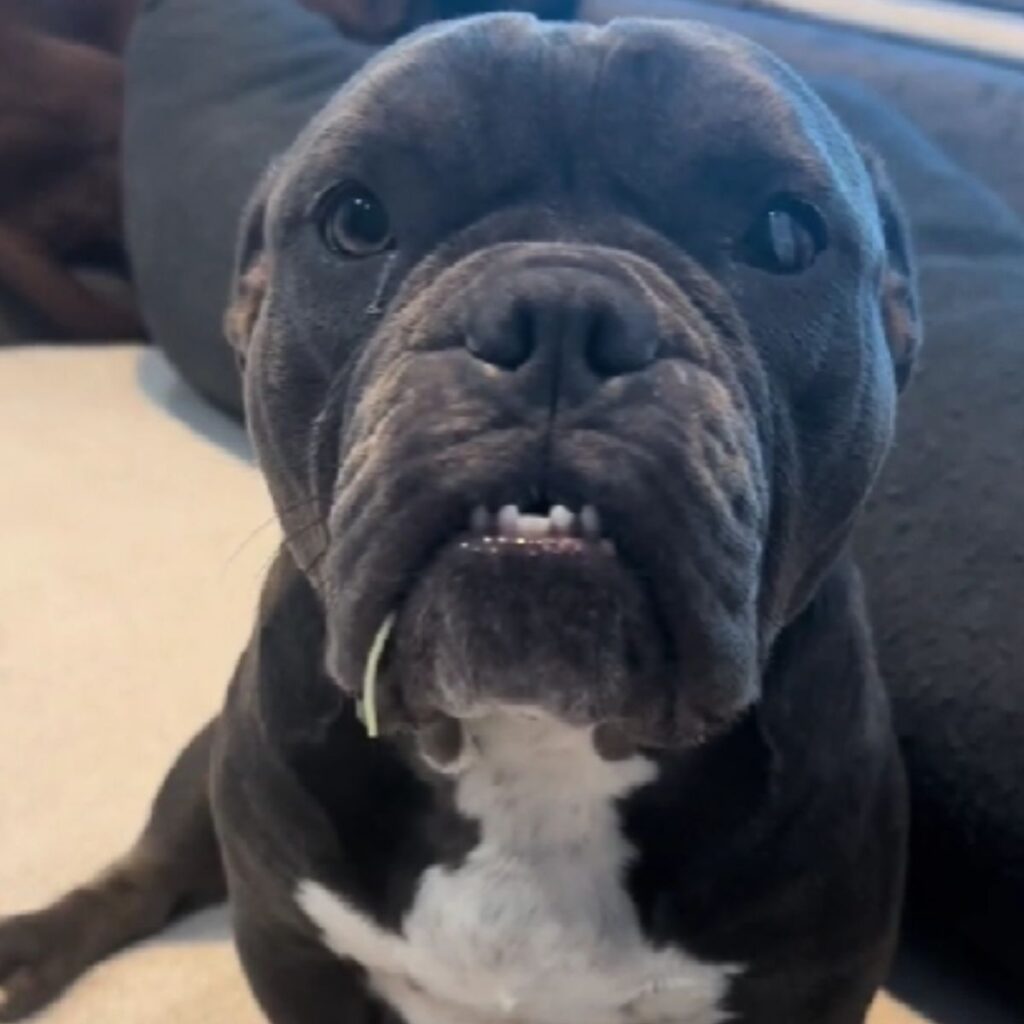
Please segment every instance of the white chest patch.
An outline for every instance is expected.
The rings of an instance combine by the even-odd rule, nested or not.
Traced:
[[[653,777],[655,767],[640,757],[612,763],[595,755],[589,733],[535,718],[501,712],[472,723],[469,755],[455,782],[458,809],[481,824],[480,842],[456,870],[433,866],[425,872],[400,934],[383,930],[322,885],[308,880],[298,886],[297,900],[334,952],[364,966],[376,992],[396,1009],[407,1024],[713,1024],[729,1019],[722,1006],[735,966],[703,963],[676,949],[656,949],[645,940],[622,882],[632,852],[619,829],[615,800]]]

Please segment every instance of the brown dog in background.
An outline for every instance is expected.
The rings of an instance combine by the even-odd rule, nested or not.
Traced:
[[[86,263],[121,264],[119,142],[122,101],[121,62],[115,51],[123,40],[113,20],[118,0],[0,0],[0,290],[24,307],[39,324],[39,332],[59,339],[132,337],[143,332],[138,317],[130,307],[87,288],[71,269]]]
[[[123,93],[121,54],[140,0],[0,0],[0,293],[22,305],[39,324],[39,333],[57,340],[138,338],[145,333],[140,317],[131,304],[83,285],[75,268],[91,265],[124,270],[119,156]],[[372,42],[386,42],[428,21],[502,8],[526,9],[546,17],[571,17],[576,0],[535,0],[515,3],[493,3],[470,0],[296,0],[308,8],[330,17],[344,33]]]

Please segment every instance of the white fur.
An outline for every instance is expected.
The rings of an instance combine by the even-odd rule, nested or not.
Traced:
[[[298,887],[297,901],[321,930],[328,948],[365,966],[375,990],[410,1024],[716,1024],[729,1017],[721,1005],[736,967],[703,963],[676,949],[656,949],[644,939],[622,881],[631,852],[619,829],[614,800],[654,777],[654,765],[639,757],[613,763],[596,756],[589,733],[541,718],[505,712],[492,714],[468,724],[471,751],[455,781],[457,807],[481,825],[481,840],[458,868],[432,867],[425,872],[400,934],[383,930],[319,883],[304,880]]]

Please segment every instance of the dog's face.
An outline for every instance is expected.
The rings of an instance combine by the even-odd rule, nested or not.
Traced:
[[[539,708],[577,725],[609,722],[640,744],[686,745],[720,728],[757,699],[759,676],[776,635],[806,603],[842,547],[889,442],[896,396],[917,339],[903,231],[878,180],[825,108],[794,75],[763,51],[730,35],[682,22],[543,27],[531,18],[504,15],[425,32],[380,57],[329,106],[268,178],[250,213],[229,330],[245,361],[249,423],[292,551],[323,598],[329,635],[328,670],[344,688],[358,692],[373,640],[389,616],[396,624],[383,661],[380,702],[385,729],[510,704]]]

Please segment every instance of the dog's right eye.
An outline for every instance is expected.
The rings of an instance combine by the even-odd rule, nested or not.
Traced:
[[[792,196],[780,196],[775,199],[755,222],[743,240],[740,252],[746,263],[775,274],[795,274],[807,270],[828,244],[827,228],[821,213],[811,204]]]
[[[338,255],[349,257],[367,257],[390,249],[395,242],[388,213],[380,199],[369,189],[357,183],[350,182],[338,186],[327,193],[319,203],[318,220],[321,237],[327,248]]]

